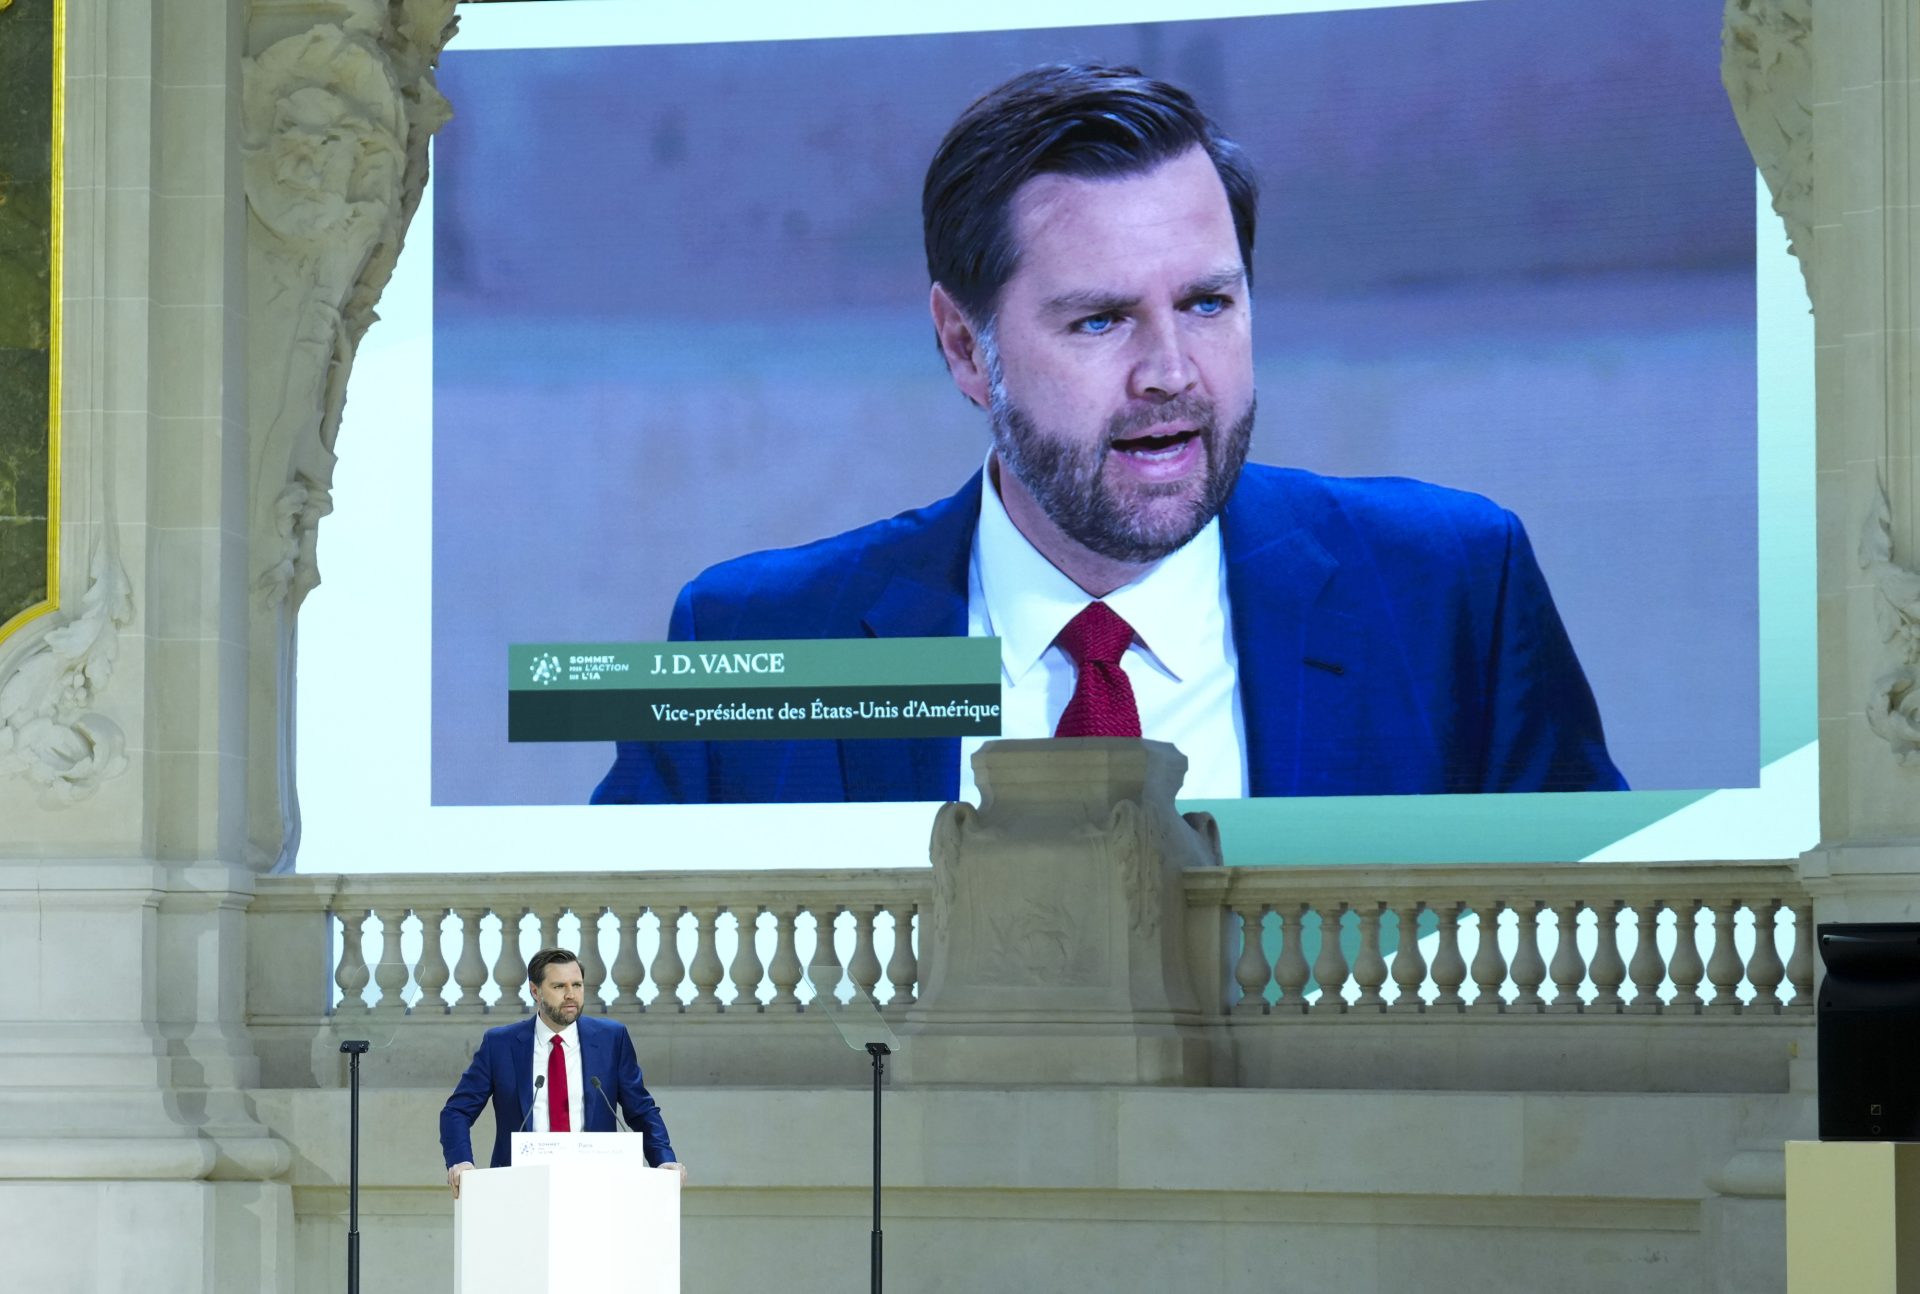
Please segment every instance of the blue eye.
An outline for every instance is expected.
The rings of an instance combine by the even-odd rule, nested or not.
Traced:
[[[1085,335],[1102,335],[1117,325],[1118,318],[1111,314],[1103,314],[1089,317],[1076,322],[1074,330]]]
[[[1192,308],[1196,314],[1208,317],[1214,316],[1223,312],[1229,304],[1226,297],[1216,294],[1202,297],[1194,301]]]

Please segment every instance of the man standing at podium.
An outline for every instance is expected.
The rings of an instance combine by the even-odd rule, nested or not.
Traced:
[[[473,1167],[470,1129],[491,1098],[497,1126],[490,1167],[509,1165],[512,1132],[616,1132],[615,1101],[625,1113],[627,1124],[641,1132],[649,1165],[677,1170],[684,1184],[686,1171],[676,1160],[664,1121],[644,1082],[627,1028],[618,1022],[582,1014],[587,990],[577,956],[562,947],[537,952],[527,968],[536,1016],[487,1031],[468,1068],[440,1113],[440,1136],[453,1194],[458,1199],[461,1174]]]

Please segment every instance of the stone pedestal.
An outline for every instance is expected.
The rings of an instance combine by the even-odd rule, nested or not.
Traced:
[[[1786,1146],[1786,1258],[1789,1294],[1814,1294],[1842,1290],[1871,1294],[1903,1294],[1920,1289],[1920,1146],[1885,1142],[1835,1142],[1793,1141]]]
[[[907,1041],[896,1070],[905,1081],[982,1084],[1201,1084],[1210,1074],[1209,1045],[1186,961],[1183,868],[1219,863],[1217,839],[1205,814],[1182,818],[1173,804],[1188,761],[1166,743],[1122,739],[994,741],[974,756],[982,806],[949,803],[937,816],[931,846],[934,882],[932,909],[922,935],[922,959],[930,969],[919,1003],[907,1014]]]
[[[15,989],[0,1000],[0,1216],[7,1217],[9,1284],[18,1288],[249,1291],[289,1289],[277,1273],[292,1264],[292,1193],[283,1178],[292,1165],[292,1150],[255,1120],[244,1091],[258,1083],[258,1068],[243,1020],[244,911],[252,889],[252,872],[210,865],[176,866],[141,860],[0,860],[0,948],[9,949]]]

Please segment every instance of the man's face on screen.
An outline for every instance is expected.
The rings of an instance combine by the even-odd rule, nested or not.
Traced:
[[[557,1032],[563,1030],[578,1018],[584,1006],[585,988],[581,965],[577,962],[553,962],[543,967],[543,980],[533,987],[537,1008],[549,1027]]]
[[[1226,192],[1209,158],[1197,147],[1141,176],[1096,180],[1050,175],[1033,179],[1015,194],[1010,213],[1019,252],[1018,268],[1000,294],[994,326],[983,340],[1001,495],[1013,520],[1044,553],[1049,550],[1036,526],[1113,562],[1153,562],[1185,544],[1219,511],[1246,460],[1254,413],[1249,294]]]

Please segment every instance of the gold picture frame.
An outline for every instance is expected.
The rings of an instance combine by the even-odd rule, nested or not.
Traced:
[[[48,368],[46,422],[47,431],[45,548],[46,554],[45,591],[41,600],[18,610],[0,624],[0,643],[37,619],[57,611],[60,605],[60,538],[62,439],[61,432],[62,390],[65,116],[66,0],[51,0],[53,25],[49,74],[51,98],[48,266]],[[14,7],[15,0],[0,0],[0,13]]]

